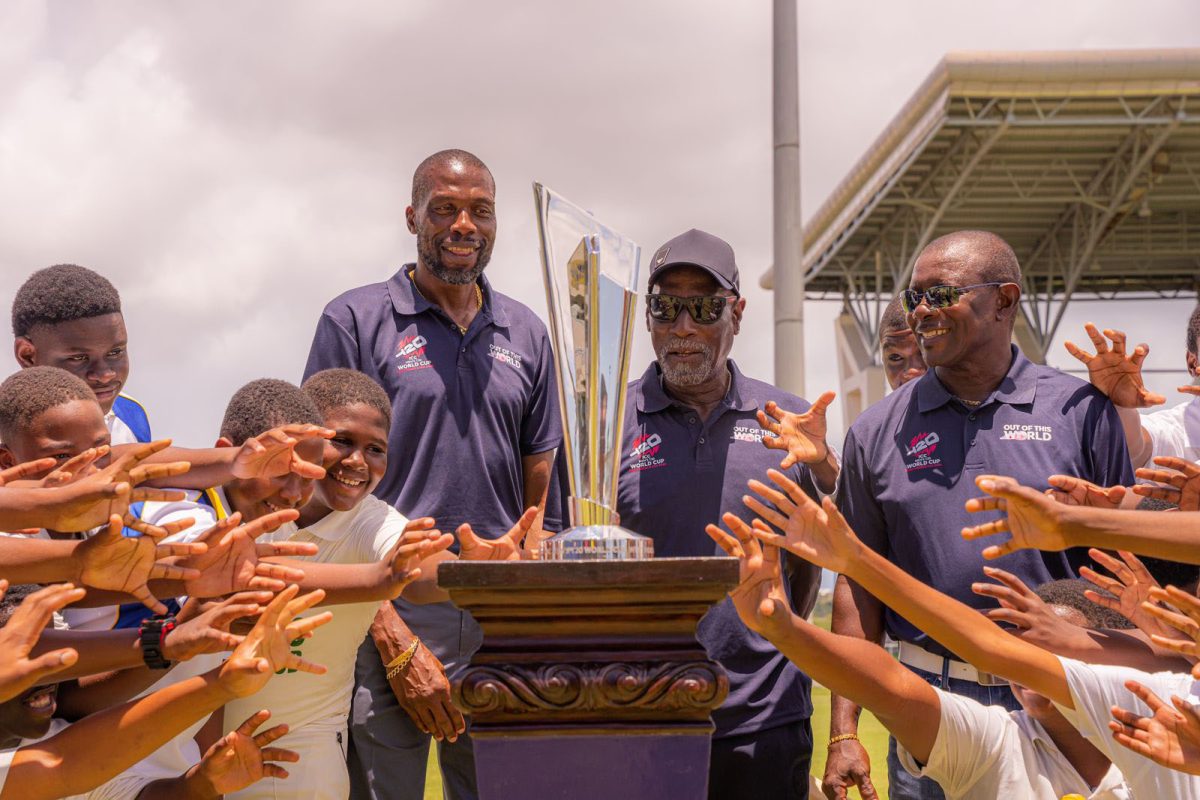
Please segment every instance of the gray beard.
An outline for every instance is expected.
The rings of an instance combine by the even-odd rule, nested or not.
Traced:
[[[469,270],[457,270],[446,267],[442,262],[438,254],[429,252],[423,247],[419,247],[419,255],[422,262],[437,279],[445,283],[453,285],[466,285],[475,283],[486,267],[490,257],[490,253],[480,252],[474,267]]]
[[[682,365],[670,365],[667,360],[667,353],[671,346],[678,343],[669,340],[660,350],[657,354],[657,360],[666,383],[677,386],[696,386],[704,383],[711,377],[716,366],[716,354],[711,348],[705,345],[695,350],[704,355],[704,361],[700,364],[694,366]]]

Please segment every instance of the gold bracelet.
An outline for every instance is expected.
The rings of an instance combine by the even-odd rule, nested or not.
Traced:
[[[413,642],[398,656],[386,665],[387,672],[386,677],[389,681],[398,675],[413,659],[420,644],[420,638],[415,636]]]
[[[827,745],[827,749],[840,742],[850,740],[859,741],[859,737],[854,733],[846,733],[834,736],[830,738]]]

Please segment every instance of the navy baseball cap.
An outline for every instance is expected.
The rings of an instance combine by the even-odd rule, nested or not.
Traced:
[[[723,288],[733,291],[740,296],[739,272],[736,264],[732,247],[722,239],[697,229],[692,229],[664,243],[655,253],[651,260],[648,289],[652,289],[661,274],[672,267],[684,265],[695,266],[711,274]]]

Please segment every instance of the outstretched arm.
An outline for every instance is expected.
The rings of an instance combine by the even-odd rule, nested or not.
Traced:
[[[767,473],[780,490],[752,480],[749,488],[775,507],[747,495],[745,504],[763,519],[785,532],[785,536],[755,529],[754,534],[765,542],[784,547],[797,555],[848,576],[931,637],[979,669],[999,675],[1039,693],[1066,708],[1074,708],[1063,667],[1057,657],[1006,632],[973,609],[925,585],[862,544],[828,497],[822,507],[814,503],[795,483],[774,469]]]
[[[961,535],[970,540],[1008,532],[1010,539],[983,549],[984,558],[991,559],[1026,548],[1054,551],[1075,547],[1096,547],[1111,550],[1125,550],[1141,555],[1194,564],[1200,563],[1200,512],[1163,512],[1130,510],[1111,510],[1065,505],[1054,501],[1033,489],[1022,486],[1011,478],[987,475],[976,478],[976,485],[991,497],[968,500],[966,508],[970,512],[999,511],[1006,514],[998,520],[964,529]]]
[[[927,763],[940,725],[940,701],[935,691],[876,644],[864,640],[830,633],[805,621],[790,610],[780,574],[779,549],[758,543],[747,523],[727,512],[722,519],[737,538],[710,524],[705,530],[728,554],[740,560],[740,582],[729,594],[742,620],[750,628],[766,638],[816,682],[872,711],[894,736],[920,762]]]

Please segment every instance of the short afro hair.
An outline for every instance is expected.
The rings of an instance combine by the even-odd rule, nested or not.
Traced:
[[[29,427],[36,418],[47,410],[78,400],[97,402],[94,392],[82,379],[63,369],[47,366],[38,366],[21,370],[9,376],[0,386],[0,440],[9,443],[20,430]]]
[[[51,325],[122,312],[119,293],[108,280],[94,271],[72,264],[60,264],[37,271],[26,280],[15,296],[12,308],[12,324],[14,337],[26,337],[36,326]]]
[[[1051,581],[1040,585],[1035,592],[1046,604],[1059,606],[1078,611],[1086,620],[1090,629],[1130,629],[1135,627],[1129,620],[1112,610],[1094,603],[1085,597],[1084,592],[1090,590],[1103,595],[1109,594],[1083,579],[1076,578]]]
[[[1187,351],[1194,355],[1200,356],[1200,353],[1197,349],[1200,338],[1200,304],[1198,304],[1191,314],[1189,319],[1187,331]]]
[[[252,381],[239,389],[229,401],[221,426],[220,435],[230,440],[236,446],[275,427],[291,424],[322,424],[322,418],[309,396],[298,387],[284,380],[266,378]]]
[[[881,340],[889,334],[900,331],[910,330],[906,314],[902,306],[902,296],[897,293],[886,306],[880,318],[879,331],[879,336]]]
[[[387,394],[378,383],[362,372],[343,368],[336,368],[320,371],[311,376],[302,384],[302,388],[322,415],[326,416],[333,410],[360,403],[379,411],[385,421],[385,427],[390,429],[391,419],[391,407]]]
[[[435,153],[429,156],[420,163],[413,173],[411,203],[413,207],[418,207],[424,200],[429,191],[430,183],[429,174],[434,168],[455,162],[460,163],[464,166],[480,169],[487,173],[494,190],[495,180],[490,170],[484,162],[472,153],[461,149],[447,149]]]
[[[42,586],[35,584],[19,584],[8,587],[0,601],[0,627],[6,626],[13,615],[24,600],[34,593],[42,589]]]

